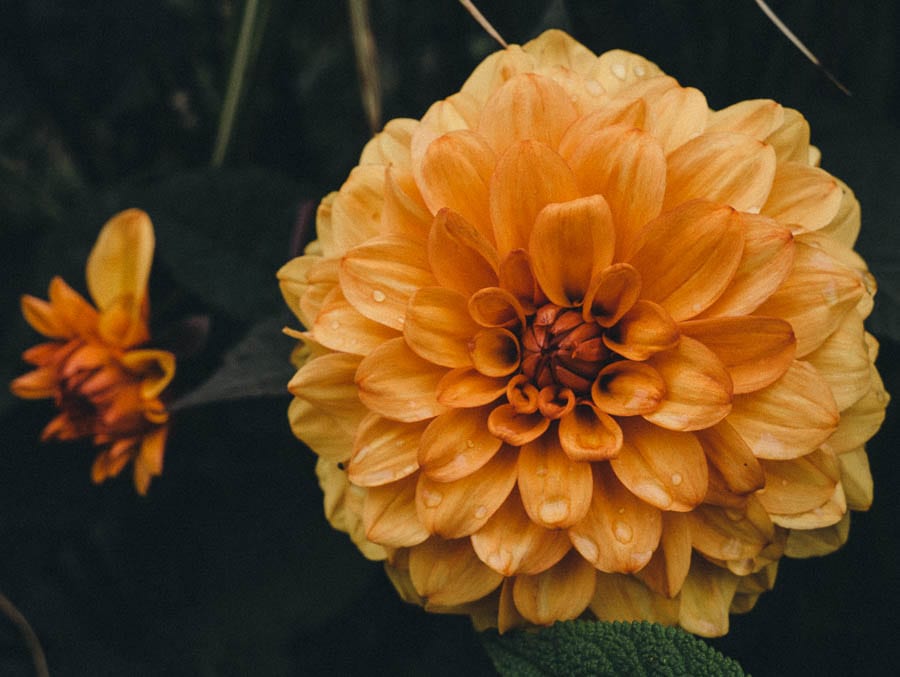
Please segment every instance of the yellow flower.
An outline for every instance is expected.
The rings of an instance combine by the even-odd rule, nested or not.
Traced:
[[[168,412],[159,397],[174,375],[175,357],[167,351],[136,348],[150,340],[148,325],[149,306],[147,288],[155,243],[154,232],[148,215],[132,208],[116,215],[102,228],[86,266],[87,286],[96,308],[57,276],[49,286],[49,302],[26,294],[22,299],[22,312],[30,325],[50,340],[26,350],[22,358],[36,368],[11,382],[12,393],[26,399],[54,398],[60,413],[43,430],[42,440],[71,440],[88,437],[102,450],[93,464],[92,477],[95,484],[116,475],[132,460],[135,486],[140,495],[146,494],[152,477],[161,474],[167,430]]]
[[[563,33],[549,30],[534,41],[488,56],[456,94],[433,105],[421,120],[394,120],[370,142],[341,190],[326,197],[317,211],[318,241],[278,272],[285,298],[305,327],[306,357],[298,358],[289,417],[294,433],[316,452],[327,517],[371,558],[382,559],[401,596],[434,612],[470,613],[479,626],[543,625],[588,614],[603,620],[648,619],[709,636],[727,633],[729,612],[747,611],[773,583],[779,557],[822,554],[839,546],[847,537],[848,509],[867,509],[873,494],[864,443],[880,426],[888,399],[873,365],[877,344],[861,323],[872,307],[873,280],[852,248],[859,228],[859,205],[848,187],[821,169],[803,116],[772,101],[756,99],[711,112],[701,91],[680,85],[638,55],[616,50],[598,57]]]

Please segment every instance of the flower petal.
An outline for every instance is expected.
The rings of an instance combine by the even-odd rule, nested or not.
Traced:
[[[838,483],[829,499],[821,505],[811,510],[802,513],[786,515],[778,514],[771,514],[772,522],[786,529],[816,529],[830,526],[839,522],[847,512],[847,504],[842,485]]]
[[[779,163],[793,161],[808,163],[810,134],[810,126],[803,116],[796,110],[789,108],[783,108],[783,124],[764,140],[775,149],[777,159]]]
[[[720,508],[716,506],[702,505],[687,515],[693,548],[708,557],[725,561],[750,559],[756,556],[774,537],[774,527],[764,507],[758,501],[752,500],[748,502],[746,511]]]
[[[774,132],[782,126],[785,117],[784,110],[781,105],[771,99],[756,99],[742,101],[718,111],[711,112],[707,120],[705,132],[734,132],[750,136],[755,139],[764,141]]]
[[[563,159],[551,148],[535,140],[527,140],[512,145],[500,158],[490,184],[490,212],[498,253],[504,258],[510,251],[528,246],[530,236],[539,212],[548,204],[565,202],[578,198],[579,194],[574,175]]]
[[[660,542],[646,566],[637,573],[637,577],[653,591],[668,598],[672,598],[678,594],[689,571],[692,551],[690,525],[688,517],[691,513],[662,512],[662,526]]]
[[[660,214],[666,187],[666,158],[658,140],[650,134],[634,128],[613,126],[580,139],[572,155],[565,158],[571,167],[582,195],[603,195],[607,202],[615,225],[616,247],[616,260],[626,260],[633,252],[633,247],[641,228]]]
[[[634,576],[630,575],[596,573],[596,593],[590,605],[591,611],[602,621],[644,621],[669,625],[677,625],[679,602],[655,593]]]
[[[796,360],[778,381],[764,389],[751,394],[735,396],[732,411],[727,420],[751,448],[755,456],[762,459],[785,460],[801,457],[812,451],[829,438],[838,426],[840,416],[829,387],[812,365]]]
[[[729,490],[739,495],[745,495],[762,488],[766,482],[763,469],[747,444],[727,421],[723,420],[711,427],[695,433],[702,445],[708,461],[722,476]]]
[[[632,416],[653,412],[666,395],[666,385],[662,376],[652,367],[644,363],[625,360],[609,363],[601,372],[591,388],[592,400],[601,411],[617,416]]]
[[[666,386],[666,394],[655,411],[643,415],[648,421],[672,430],[699,430],[716,424],[730,413],[733,399],[731,378],[719,358],[701,343],[687,336],[682,336],[676,348],[654,354],[647,362],[662,376]]]
[[[643,244],[629,262],[640,272],[642,281],[642,298],[659,303],[677,321],[688,319],[698,314],[714,303],[723,293],[734,277],[741,259],[744,239],[742,219],[732,208],[694,201],[665,213],[646,226],[642,236]]]
[[[367,318],[358,312],[355,307],[348,302],[339,286],[335,286],[325,297],[311,327],[315,341],[332,350],[361,355],[366,355],[386,341],[398,336],[397,331]]]
[[[113,216],[103,227],[87,261],[86,278],[89,292],[100,311],[105,310],[123,299],[127,299],[133,322],[141,321],[155,244],[153,226],[147,214],[139,209],[128,209]]]
[[[50,282],[48,297],[56,318],[69,329],[67,337],[75,335],[86,337],[97,335],[99,327],[100,315],[97,310],[59,276],[55,276]],[[124,304],[112,304],[111,309],[124,310],[124,334],[121,338],[140,338],[146,341],[146,326],[141,322],[135,322],[127,298]],[[128,347],[133,344],[118,343],[123,347]],[[145,336],[141,337],[142,329]]]
[[[634,494],[646,502],[660,509],[684,512],[691,510],[702,502],[706,493],[708,478],[706,459],[698,439],[691,433],[676,432],[657,427],[636,418],[620,419],[625,441],[619,455],[610,461],[611,467],[620,481]]]
[[[571,551],[560,562],[544,572],[533,575],[517,575],[513,587],[513,597],[516,607],[523,617],[535,624],[548,625],[556,621],[570,620],[578,617],[587,607],[594,596],[596,572],[578,553]]]
[[[359,398],[368,408],[390,419],[409,422],[423,420],[443,413],[445,407],[436,401],[437,384],[446,371],[421,358],[412,351],[402,337],[387,341],[363,359],[358,368],[355,379]]]
[[[620,319],[618,323],[603,335],[603,343],[612,350],[629,360],[645,360],[654,354],[674,347],[679,342],[679,332],[678,327],[663,307],[651,301],[639,300]]]
[[[774,514],[796,514],[815,509],[828,501],[841,477],[840,466],[836,456],[817,450],[802,457],[781,461],[762,459],[761,463],[766,474],[766,486],[755,495],[768,512]]]
[[[384,196],[385,173],[383,166],[373,165],[356,166],[331,203],[330,226],[330,239],[337,251],[342,253],[380,234]]]
[[[518,484],[524,507],[533,521],[547,528],[564,528],[572,526],[583,518],[590,506],[593,483],[590,463],[572,461],[563,451],[555,434],[546,434],[522,447],[519,457],[519,467]]]
[[[525,312],[519,300],[511,293],[505,289],[497,287],[488,287],[480,290],[471,296],[468,303],[469,314],[480,325],[486,327],[523,327],[525,323]]]
[[[411,170],[410,146],[413,133],[419,124],[417,120],[400,118],[387,121],[382,131],[376,134],[365,146],[360,156],[360,165],[374,164],[385,166],[392,165],[403,172],[407,172]]]
[[[14,379],[10,386],[12,393],[17,397],[24,399],[41,399],[55,396],[59,387],[57,369],[52,366],[46,366],[26,373]]]
[[[419,442],[418,461],[424,473],[437,482],[450,482],[466,476],[481,468],[497,453],[501,446],[502,442],[488,431],[487,418],[491,407],[469,409],[452,409],[435,418],[424,431]]]
[[[623,441],[622,431],[614,419],[590,402],[576,404],[573,410],[560,419],[559,430],[560,445],[572,461],[598,461],[607,460],[617,455]]]
[[[656,64],[639,55],[624,50],[614,49],[601,54],[597,59],[597,63],[593,71],[603,87],[610,94],[617,94],[634,83],[661,75],[663,73]]]
[[[409,573],[416,591],[427,600],[427,606],[447,606],[477,600],[495,590],[502,583],[503,576],[482,563],[475,554],[468,539],[462,539],[449,541],[439,538],[432,538],[412,548],[409,555]]]
[[[366,538],[370,541],[390,548],[408,547],[420,544],[429,537],[429,532],[417,519],[415,498],[417,475],[412,475],[391,483],[367,489],[362,510],[362,517]]]
[[[659,510],[641,500],[624,487],[609,468],[602,465],[596,465],[593,472],[594,486],[589,510],[583,519],[568,529],[568,534],[574,546],[595,568],[608,573],[633,573],[643,568],[650,560],[659,543],[662,525],[661,514]]]
[[[666,192],[663,208],[664,212],[682,203],[698,198],[730,206],[739,211],[758,212],[765,202],[771,189],[776,169],[775,153],[772,147],[749,136],[726,132],[705,133],[670,152],[667,158],[668,167]]]
[[[866,395],[850,407],[842,412],[837,430],[828,438],[826,445],[838,455],[854,449],[862,445],[877,432],[885,418],[886,407],[890,399],[876,370],[873,365],[870,372],[872,383],[871,389]]]
[[[31,327],[44,336],[50,338],[68,338],[72,336],[72,331],[67,325],[51,303],[30,295],[21,295],[21,310],[25,319]]]
[[[406,308],[410,298],[415,292],[423,287],[435,285],[435,279],[431,272],[424,249],[414,242],[394,237],[385,237],[372,239],[348,251],[340,263],[340,284],[345,297],[363,316],[394,329],[403,330]]]
[[[853,192],[846,184],[835,178],[841,188],[842,198],[838,211],[830,223],[818,231],[822,235],[830,238],[848,247],[853,247],[859,234],[861,223],[860,205]]]
[[[465,476],[450,482],[435,481],[423,472],[419,477],[416,492],[416,505],[420,521],[430,533],[449,539],[470,535],[481,529],[507,498],[515,485],[517,474],[517,451],[508,447],[492,456],[484,466]]]
[[[442,377],[438,384],[436,394],[438,402],[446,406],[455,408],[476,407],[493,402],[505,392],[508,379],[504,377],[497,378],[485,376],[472,368],[458,368],[450,371]]]
[[[846,409],[866,395],[871,386],[870,367],[871,362],[865,339],[865,333],[863,321],[856,310],[851,310],[844,318],[840,325],[823,344],[804,359],[814,366],[831,388],[838,410]]]
[[[174,377],[176,368],[176,360],[174,355],[167,351],[150,349],[128,351],[121,356],[121,363],[129,371],[141,378],[140,394],[143,399],[150,400],[157,398],[165,389]]]
[[[843,198],[843,193],[839,184],[830,174],[816,167],[811,167],[801,162],[788,162],[778,164],[772,189],[761,210],[762,214],[772,217],[784,224],[797,224],[807,230],[816,230],[828,225],[837,214]]]
[[[432,221],[432,216],[425,205],[422,197],[411,176],[399,173],[395,167],[387,166],[385,170],[383,205],[381,211],[380,233],[386,235],[392,235],[420,241],[426,240]]]
[[[793,530],[789,532],[785,546],[784,554],[789,557],[796,558],[803,558],[824,556],[837,550],[845,544],[849,535],[850,513],[848,512],[840,521],[833,525],[811,530]]]
[[[418,470],[418,448],[420,439],[426,426],[425,422],[411,423],[402,423],[385,418],[372,412],[362,420],[357,430],[353,446],[353,454],[347,467],[348,479],[357,486],[379,486],[402,479]]]
[[[432,363],[447,367],[467,367],[472,365],[468,345],[472,338],[481,328],[471,319],[468,312],[466,299],[461,293],[440,287],[425,287],[414,293],[410,299],[403,328],[403,335],[408,345],[416,354]]]
[[[783,320],[756,316],[720,318],[682,322],[678,327],[682,334],[698,341],[708,348],[719,358],[731,377],[734,394],[753,392],[771,384],[785,373],[794,359],[796,347],[792,326]],[[866,365],[866,378],[869,370]],[[860,321],[860,339],[862,325]]]
[[[699,557],[695,557],[688,575],[681,590],[680,597],[681,601],[678,622],[687,631],[703,637],[717,637],[727,633],[729,625],[729,610],[737,588],[739,578],[730,572]]]
[[[447,209],[441,209],[436,215],[428,237],[428,258],[433,272],[440,285],[456,291],[468,296],[485,287],[496,287],[498,282],[499,262],[497,253],[485,237],[458,214]]]
[[[588,288],[583,309],[584,320],[589,323],[593,321],[603,327],[613,327],[634,305],[640,296],[641,284],[640,275],[634,267],[626,263],[616,263],[595,274]]]
[[[513,404],[502,404],[493,409],[488,419],[488,428],[491,434],[513,446],[521,446],[529,443],[541,436],[549,428],[550,421],[541,413],[537,411],[529,413],[520,413]]]
[[[873,500],[873,481],[869,465],[868,457],[864,448],[860,448],[841,454],[838,458],[840,462],[841,480],[846,496],[848,507],[853,510],[868,510]]]
[[[481,373],[489,377],[502,377],[510,375],[519,367],[521,355],[519,341],[513,333],[505,329],[499,328],[486,328],[477,332],[468,343],[469,355],[473,366]]]
[[[572,547],[565,531],[557,529],[547,529],[533,522],[524,510],[518,490],[514,488],[506,500],[482,528],[471,536],[472,545],[479,558],[494,570],[506,576],[517,574],[537,574],[555,565]]]

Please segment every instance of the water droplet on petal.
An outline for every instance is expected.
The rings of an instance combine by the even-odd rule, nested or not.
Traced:
[[[736,522],[742,521],[744,517],[744,513],[738,510],[730,509],[726,509],[725,514],[731,521]]]
[[[376,302],[380,303],[385,301],[386,297],[385,293],[380,290],[374,290],[372,293],[372,297]]]
[[[633,68],[635,75],[639,77],[643,77],[646,73],[644,66],[640,64],[636,64]]]
[[[467,440],[466,441],[466,446],[471,449],[475,447],[475,444],[473,440],[469,439]]]
[[[753,214],[759,214],[761,210],[761,206],[753,206],[746,209],[746,213]]]
[[[679,486],[683,481],[683,476],[679,473],[673,473],[671,476],[671,481],[674,486]]]
[[[620,543],[625,544],[630,543],[633,538],[633,530],[631,526],[625,522],[620,520],[616,520],[613,526],[613,532],[615,537]]]
[[[482,519],[486,516],[488,511],[486,506],[480,505],[475,509],[474,514],[476,519]]]
[[[539,510],[539,516],[542,521],[547,524],[556,524],[563,521],[568,517],[570,509],[569,500],[560,497],[559,499],[544,501]]]
[[[337,320],[333,320],[330,324],[331,329],[334,330],[339,330],[341,326],[340,322]]]
[[[611,70],[614,76],[623,81],[626,78],[627,72],[624,64],[620,63],[616,63],[611,66]]]
[[[422,493],[423,501],[426,507],[431,508],[437,508],[441,503],[443,499],[443,494],[437,491],[428,489],[424,489]]]
[[[597,96],[603,94],[604,90],[601,84],[597,80],[592,79],[585,81],[585,88],[590,95]]]
[[[620,507],[617,511],[619,515],[625,514],[626,510],[624,507]]]

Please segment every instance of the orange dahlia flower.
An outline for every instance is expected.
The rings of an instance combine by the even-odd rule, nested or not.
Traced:
[[[12,381],[12,393],[26,399],[54,398],[60,413],[42,430],[42,440],[71,440],[88,437],[102,450],[92,466],[92,479],[96,483],[117,475],[129,461],[133,461],[134,484],[139,494],[146,494],[151,478],[161,473],[169,415],[159,397],[174,376],[175,358],[171,353],[160,350],[135,348],[149,340],[147,287],[155,243],[151,221],[145,213],[134,208],[115,215],[102,229],[86,264],[87,286],[96,308],[57,276],[49,285],[49,302],[26,294],[22,298],[22,311],[30,326],[50,340],[26,350],[22,358],[36,368]]]
[[[291,428],[316,452],[327,517],[371,559],[382,559],[400,595],[432,611],[471,614],[479,626],[543,625],[588,614],[603,620],[648,619],[712,637],[727,632],[729,612],[746,611],[773,582],[779,557],[823,554],[847,538],[848,510],[868,508],[873,487],[863,445],[883,420],[887,397],[873,364],[878,344],[862,327],[872,305],[874,282],[852,247],[860,224],[858,203],[849,188],[820,168],[804,117],[769,100],[746,101],[712,112],[700,90],[681,86],[642,57],[619,50],[597,56],[560,31],[550,31],[522,47],[512,46],[485,59],[457,93],[433,105],[421,120],[393,120],[370,142],[341,190],[326,197],[317,211],[318,241],[278,272],[285,299],[307,329],[291,389]]]

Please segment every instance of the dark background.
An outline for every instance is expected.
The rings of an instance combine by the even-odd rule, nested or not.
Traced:
[[[286,360],[293,341],[266,330],[287,322],[273,276],[303,235],[305,205],[340,186],[369,136],[358,88],[346,4],[335,0],[266,0],[230,154],[222,169],[210,170],[210,158],[243,8],[243,2],[188,0],[2,0],[0,18],[0,382],[25,372],[19,353],[38,339],[19,316],[18,296],[25,292],[43,296],[54,273],[82,290],[84,261],[102,222],[122,207],[147,208],[156,225],[158,245],[152,281],[154,337],[184,350],[186,328],[209,326],[206,342],[180,361],[175,396],[194,390],[229,360],[255,383],[227,382],[227,388],[275,390],[292,375]],[[96,488],[88,479],[94,453],[89,444],[37,444],[38,432],[53,414],[49,403],[18,402],[0,387],[0,589],[27,617],[42,641],[54,675],[491,674],[491,666],[466,619],[428,615],[399,601],[377,564],[369,563],[323,519],[312,455],[293,439],[286,423],[287,395],[209,402],[175,412],[163,474],[144,499],[135,494],[128,474]],[[846,98],[773,27],[751,0],[619,0],[483,2],[479,6],[510,42],[525,42],[547,27],[563,27],[597,53],[617,46],[644,54],[682,82],[700,88],[716,108],[747,98],[773,98],[806,114],[827,170],[851,184],[864,206],[860,248],[879,279],[880,290],[870,328],[883,341],[879,365],[889,390],[900,394],[900,76],[900,9],[891,1],[775,0],[769,3],[854,94]],[[886,424],[869,448],[877,495],[871,512],[854,516],[849,544],[824,560],[783,560],[776,586],[749,615],[733,617],[731,634],[712,643],[756,675],[889,675],[900,660],[898,644],[898,468],[893,454],[900,431],[891,406]],[[451,94],[494,45],[455,0],[421,2],[372,0],[373,31],[379,50],[385,117],[419,117],[431,102]],[[30,658],[15,627],[0,616],[0,674],[31,675]],[[249,356],[238,344],[256,326]],[[221,385],[206,391],[208,401],[227,394]]]

